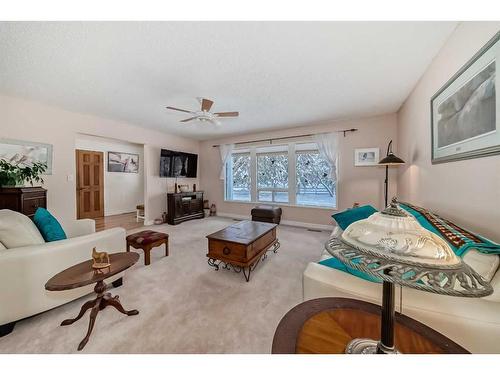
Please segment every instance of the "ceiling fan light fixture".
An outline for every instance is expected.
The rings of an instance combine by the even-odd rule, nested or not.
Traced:
[[[182,112],[189,113],[194,115],[194,117],[189,118],[179,121],[182,122],[188,122],[194,120],[202,121],[203,122],[207,121],[212,123],[217,126],[221,126],[221,122],[217,118],[224,117],[238,117],[240,113],[236,111],[232,112],[210,112],[211,107],[214,103],[213,101],[205,98],[197,97],[197,100],[200,102],[201,106],[200,110],[196,111],[191,111],[169,106],[165,107],[168,109]]]

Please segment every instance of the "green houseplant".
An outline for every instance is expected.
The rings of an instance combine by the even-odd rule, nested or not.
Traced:
[[[44,183],[44,179],[40,177],[48,167],[45,163],[33,162],[28,164],[24,164],[25,160],[22,158],[18,161],[13,161],[2,159],[0,159],[0,186],[7,187],[22,186],[26,183],[30,183],[32,187],[34,182]]]

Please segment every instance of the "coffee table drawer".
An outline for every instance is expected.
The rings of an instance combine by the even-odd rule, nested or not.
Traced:
[[[213,240],[209,240],[209,257],[221,258],[220,257],[228,259],[235,260],[244,261],[247,256],[247,246],[239,244],[234,243],[224,242]]]
[[[267,233],[263,236],[255,241],[252,245],[252,247],[251,254],[249,254],[249,258],[265,249],[267,249],[276,238],[276,229],[273,229],[273,230]]]

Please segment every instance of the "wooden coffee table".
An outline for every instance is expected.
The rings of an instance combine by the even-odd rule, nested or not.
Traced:
[[[358,300],[343,298],[320,298],[301,303],[292,309],[282,318],[275,332],[272,347],[272,354],[343,354],[348,343],[354,338],[370,338],[376,340],[380,340],[380,320],[381,308],[377,305]],[[401,353],[412,354],[465,354],[469,352],[462,347],[431,328],[407,316],[396,313],[395,318],[395,346]]]
[[[139,310],[125,310],[121,304],[118,295],[113,297],[109,292],[105,293],[107,286],[104,280],[129,268],[139,260],[139,255],[136,253],[117,253],[109,255],[111,264],[110,267],[97,271],[92,268],[92,260],[85,261],[69,268],[53,276],[45,285],[45,289],[51,291],[59,291],[68,290],[96,283],[94,290],[97,295],[95,299],[87,302],[83,305],[77,317],[71,319],[67,319],[62,322],[61,326],[69,325],[77,321],[84,315],[87,310],[91,309],[90,318],[87,334],[78,346],[78,350],[82,350],[88,341],[93,329],[98,312],[108,306],[112,306],[122,313],[128,315],[137,315]]]
[[[218,270],[221,266],[225,269],[232,269],[238,273],[242,272],[247,282],[250,280],[250,275],[261,259],[265,259],[267,251],[273,251],[275,254],[280,246],[280,244],[276,236],[276,230],[277,224],[249,221],[241,221],[207,236],[208,240],[208,264]]]

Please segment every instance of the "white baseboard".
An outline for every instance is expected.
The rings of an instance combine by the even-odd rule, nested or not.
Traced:
[[[331,225],[320,224],[303,222],[287,220],[281,220],[280,225],[284,225],[304,228],[309,229],[323,230],[331,232],[335,226],[333,224]],[[244,215],[225,213],[221,212],[216,214],[217,216],[241,220],[250,220],[251,218],[250,216]]]

